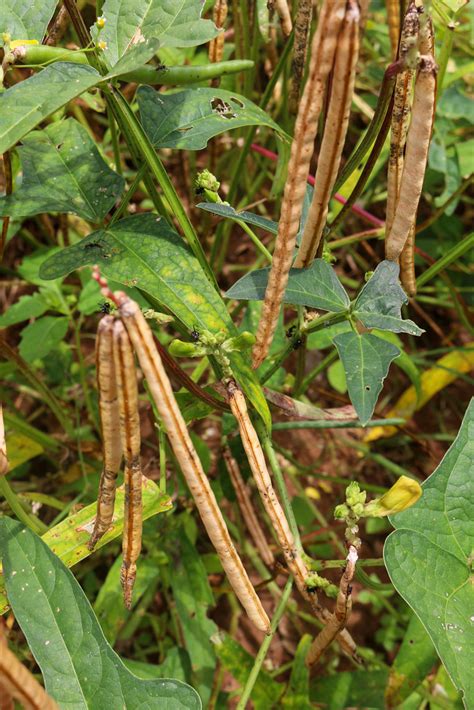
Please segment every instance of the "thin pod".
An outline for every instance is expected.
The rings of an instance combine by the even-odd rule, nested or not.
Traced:
[[[387,19],[389,34],[391,49],[391,54],[392,58],[396,58],[398,49],[400,30],[400,17],[401,11],[400,4],[400,0],[386,0]]]
[[[273,0],[273,3],[279,17],[283,33],[286,38],[291,34],[292,28],[292,23],[291,16],[287,0]]]
[[[340,29],[345,11],[346,0],[325,0],[321,9],[318,26],[312,42],[308,76],[298,110],[280,216],[275,248],[255,344],[253,351],[253,368],[258,367],[266,357],[275,330],[293,256],[306,188],[306,181],[313,152],[319,117],[321,112],[327,79],[332,67]]]
[[[320,243],[327,216],[329,203],[339,167],[348,125],[355,80],[355,73],[359,50],[359,22],[360,16],[358,4],[355,0],[349,0],[339,36],[327,115],[315,179],[315,186],[312,200],[297,256],[293,267],[300,268],[309,266],[315,257]]]
[[[298,5],[294,28],[294,42],[293,57],[291,67],[291,86],[289,98],[289,109],[292,114],[297,114],[298,103],[306,56],[312,13],[312,0],[299,0]]]
[[[386,237],[386,258],[394,261],[398,260],[403,249],[409,237],[411,229],[415,225],[418,206],[421,194],[426,167],[435,109],[437,67],[432,54],[425,54],[420,56],[418,74],[415,84],[411,123],[408,130],[406,145],[404,166],[401,179],[398,202],[391,230]]]
[[[155,403],[166,430],[171,446],[192,494],[204,525],[220,559],[230,583],[252,622],[261,630],[270,633],[270,621],[252,585],[240,558],[230,537],[227,527],[197,453],[188,433],[186,424],[177,403],[169,380],[154,342],[152,333],[137,304],[122,293],[115,294],[120,314],[126,327]]]
[[[213,63],[222,61],[225,38],[222,30],[217,36],[210,41],[208,54],[209,58],[209,61]],[[213,21],[217,28],[222,29],[226,19],[228,11],[228,7],[227,0],[217,0],[213,9]]]
[[[410,2],[404,19],[400,41],[399,61],[404,68],[396,77],[391,125],[390,144],[387,179],[386,234],[390,233],[398,201],[404,162],[404,156],[411,110],[413,87],[414,70],[416,70],[419,30],[419,14],[414,1]]]
[[[113,337],[115,370],[116,370],[122,444],[125,461],[124,479],[125,495],[124,528],[122,542],[122,553],[121,582],[123,591],[125,606],[131,608],[133,588],[136,576],[136,563],[140,554],[142,537],[142,475],[140,459],[140,427],[138,405],[138,392],[134,358],[131,342],[124,326],[120,320],[116,320],[114,324]]]
[[[257,516],[246,484],[240,472],[238,463],[232,455],[228,446],[224,448],[223,455],[226,465],[244,521],[256,547],[263,561],[268,567],[272,568],[275,562],[274,556],[270,548]]]
[[[103,457],[103,466],[99,486],[97,505],[97,512],[93,531],[88,546],[91,551],[99,540],[111,526],[113,517],[116,489],[116,483],[122,457],[122,450],[119,419],[119,410],[116,379],[113,352],[113,334],[114,318],[108,314],[99,321],[96,344],[96,366],[102,439]]]

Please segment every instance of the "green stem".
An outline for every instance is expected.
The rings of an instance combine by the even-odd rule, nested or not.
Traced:
[[[109,106],[107,106],[107,113],[108,119],[111,135],[111,140],[113,151],[115,166],[115,168],[118,174],[122,175],[123,173],[120,156],[120,152],[119,141],[116,123]]]
[[[358,428],[370,428],[380,426],[399,426],[405,424],[407,420],[400,418],[393,418],[389,419],[375,419],[370,421],[363,425],[357,420],[344,421],[332,420],[325,420],[319,421],[315,420],[301,421],[277,422],[273,424],[273,430],[280,430],[303,429],[323,429]]]
[[[462,240],[418,277],[417,282],[417,288],[420,288],[455,261],[474,246],[474,232],[472,232]]]
[[[241,220],[234,220],[248,235],[258,251],[264,256],[267,261],[271,263],[272,259],[272,255],[270,253],[257,236],[246,223]]]
[[[123,197],[119,206],[116,210],[107,226],[109,228],[113,226],[122,216],[126,210],[129,203],[137,189],[147,170],[147,165],[142,165],[137,172],[133,181]]]
[[[11,487],[6,477],[2,476],[0,479],[0,493],[8,503],[12,511],[16,516],[23,523],[36,534],[40,535],[47,529],[36,517],[31,514],[28,514],[24,509],[15,492]]]
[[[159,466],[160,472],[159,487],[161,492],[166,493],[167,482],[166,477],[166,433],[161,425],[159,428]]]
[[[300,534],[294,513],[291,504],[283,473],[280,466],[273,447],[272,442],[264,426],[259,420],[256,425],[257,431],[274,477],[276,485],[288,523],[294,539],[296,547],[299,553],[303,553],[303,549],[301,541]]]
[[[271,627],[270,634],[266,636],[257,654],[252,668],[248,677],[238,704],[235,710],[245,710],[254,686],[274,635],[285,610],[289,598],[292,590],[293,581],[291,576],[287,582],[280,600],[271,621]]]

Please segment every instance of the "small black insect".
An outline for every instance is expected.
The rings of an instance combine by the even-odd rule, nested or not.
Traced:
[[[294,342],[292,348],[293,346],[293,350],[298,350],[301,346],[303,343],[303,339],[301,338],[297,338]]]
[[[106,315],[110,314],[111,310],[111,305],[109,302],[105,301],[100,303],[99,304],[99,308],[100,312]]]
[[[193,341],[197,342],[200,338],[200,334],[196,326],[193,326],[193,329],[190,334]]]
[[[98,242],[90,242],[86,244],[84,248],[87,249],[97,248],[101,249],[102,247],[100,243]]]
[[[200,195],[204,194],[205,190],[204,187],[200,186],[197,186],[195,189],[195,193],[196,195]]]
[[[296,330],[296,325],[292,325],[286,332],[286,337],[288,338],[292,338]]]

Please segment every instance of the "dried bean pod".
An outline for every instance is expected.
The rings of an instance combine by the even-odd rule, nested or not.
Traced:
[[[323,139],[319,156],[313,196],[294,267],[300,268],[309,266],[316,256],[326,221],[330,199],[339,168],[342,152],[344,145],[349,119],[355,80],[355,72],[359,51],[359,23],[360,15],[358,6],[355,0],[349,0],[338,41],[331,91]]]
[[[318,25],[312,43],[308,77],[299,106],[283,198],[274,254],[257,334],[257,339],[253,351],[253,367],[258,367],[266,357],[275,330],[293,256],[306,187],[306,181],[313,152],[319,116],[321,111],[327,79],[332,67],[340,29],[345,11],[346,0],[325,0],[321,9]]]
[[[114,318],[110,316],[105,316],[99,321],[96,344],[96,367],[99,396],[99,407],[103,447],[103,467],[100,480],[97,504],[97,512],[93,530],[88,546],[91,551],[98,541],[109,529],[113,518],[116,488],[116,482],[122,457],[122,450],[119,420],[119,410],[113,351],[113,330]]]

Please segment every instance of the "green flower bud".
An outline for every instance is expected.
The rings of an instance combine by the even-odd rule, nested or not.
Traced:
[[[256,338],[250,331],[245,331],[238,336],[230,338],[225,341],[223,345],[223,349],[227,352],[242,351],[247,349],[253,346],[255,342]]]
[[[347,505],[345,504],[339,504],[334,510],[334,518],[337,519],[344,519],[348,516],[350,511]]]
[[[220,187],[220,182],[216,178],[209,170],[205,169],[198,174],[195,180],[195,187],[197,192],[200,192],[206,190],[217,193]]]
[[[195,357],[200,355],[202,350],[200,346],[190,342],[185,342],[178,339],[174,339],[169,346],[169,350],[172,355],[176,357]]]

